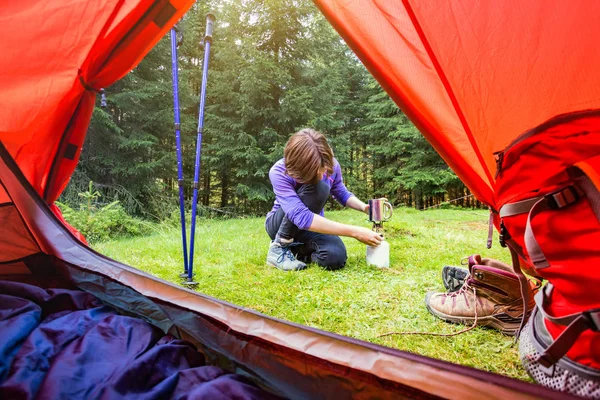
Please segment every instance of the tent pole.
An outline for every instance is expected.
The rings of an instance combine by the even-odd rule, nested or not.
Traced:
[[[187,281],[183,284],[190,286],[195,286],[199,283],[193,281],[193,269],[194,247],[195,231],[197,211],[198,189],[202,141],[202,137],[204,121],[204,113],[208,72],[210,49],[212,42],[212,38],[213,24],[216,18],[211,14],[206,15],[206,33],[204,39],[204,55],[202,79],[200,99],[198,127],[197,132],[197,140],[194,179],[193,191],[192,212],[190,243],[190,250]]]
[[[182,243],[184,266],[184,272],[179,277],[186,278],[188,271],[188,258],[185,219],[184,184],[182,161],[181,139],[180,128],[180,114],[178,88],[178,61],[177,48],[179,44],[177,38],[177,32],[176,28],[172,28],[170,33],[171,37],[172,63],[173,94],[174,102],[174,121],[176,146],[178,177],[180,214],[182,238]]]

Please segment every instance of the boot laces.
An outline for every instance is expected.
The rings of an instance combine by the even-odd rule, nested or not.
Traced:
[[[474,296],[475,294],[475,288],[469,285],[468,280],[467,278],[459,290],[454,292],[443,294],[446,296],[456,297],[460,295],[464,295],[466,296],[468,289],[472,289]]]
[[[278,264],[279,263],[283,262],[286,258],[286,257],[291,261],[297,260],[296,259],[290,248],[305,244],[304,243],[298,242],[293,242],[288,245],[285,246],[281,246],[283,251],[279,256],[277,259]]]
[[[475,320],[477,322],[477,306],[479,302],[481,307],[482,305],[477,296],[477,291],[476,287],[470,285],[468,278],[458,291],[449,293],[444,293],[445,298],[451,297],[454,302],[457,297],[462,295],[469,310],[472,306],[474,308]],[[473,305],[471,305],[471,301],[469,301],[468,297],[471,293],[473,297],[472,300]]]
[[[478,322],[477,302],[475,300],[474,319],[473,324],[459,331],[447,334],[434,332],[411,332],[413,331],[405,332],[390,332],[379,335],[376,337],[378,338],[391,335],[423,335],[445,337],[450,337],[462,334],[472,330],[477,326]],[[468,286],[466,282],[460,290],[460,291],[464,291],[465,294],[467,290],[471,289],[474,297],[477,295],[475,287]]]

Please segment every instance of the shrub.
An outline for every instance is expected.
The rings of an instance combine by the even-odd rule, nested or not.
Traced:
[[[65,204],[57,202],[57,204],[61,210],[65,219],[85,236],[88,241],[93,242],[104,241],[112,238],[126,236],[137,236],[152,233],[152,223],[147,222],[130,216],[121,205],[119,201],[114,201],[108,204],[101,206],[96,202],[101,195],[98,191],[94,191],[92,182],[90,182],[88,191],[79,193],[79,197],[84,198],[84,203],[80,204],[78,209],[72,208]]]

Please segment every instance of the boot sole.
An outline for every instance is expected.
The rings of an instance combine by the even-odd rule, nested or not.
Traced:
[[[275,268],[285,272],[290,272],[303,270],[307,268],[307,265],[304,265],[303,267],[295,269],[289,270],[287,270],[280,268],[274,263],[270,261],[266,261],[267,264],[271,266],[275,267]]]
[[[477,317],[477,326],[481,326],[495,329],[508,336],[514,336],[516,333],[520,325],[520,319],[516,319],[505,314],[499,314],[515,321],[516,322],[505,322],[493,316]],[[457,317],[445,314],[431,308],[429,304],[426,301],[426,307],[431,314],[447,322],[465,325],[473,325],[475,318],[465,317]]]

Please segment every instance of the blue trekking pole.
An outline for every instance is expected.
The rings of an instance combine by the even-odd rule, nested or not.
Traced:
[[[216,18],[211,14],[206,15],[206,31],[204,39],[204,55],[202,79],[200,99],[198,127],[197,132],[197,140],[195,166],[193,191],[192,212],[190,244],[190,252],[188,268],[188,279],[184,284],[191,286],[199,284],[193,281],[193,267],[194,249],[195,229],[197,212],[198,190],[198,185],[200,169],[202,138],[204,119],[204,113],[208,72],[210,49],[212,38],[213,24]]]
[[[184,186],[182,162],[181,137],[180,130],[180,114],[178,88],[178,64],[177,47],[181,44],[177,37],[177,28],[173,28],[170,33],[171,33],[172,67],[173,90],[174,106],[174,120],[176,144],[177,163],[178,173],[179,200],[183,249],[184,271],[179,277],[186,278],[188,271],[188,260],[185,218]]]

